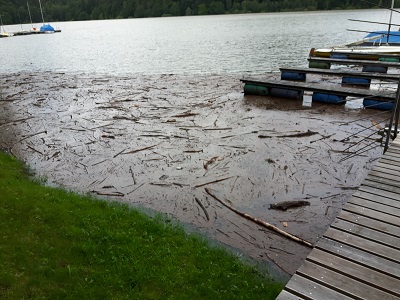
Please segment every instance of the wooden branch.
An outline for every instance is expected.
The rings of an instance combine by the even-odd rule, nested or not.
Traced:
[[[253,217],[247,214],[240,211],[228,204],[224,201],[220,199],[212,193],[210,189],[206,188],[205,189],[206,193],[226,207],[234,212],[239,215],[247,219],[252,221],[257,224],[265,228],[267,228],[276,232],[288,238],[307,246],[312,248],[313,244],[307,241],[289,233],[284,231],[277,227],[271,224]]]
[[[292,138],[312,136],[313,135],[318,134],[318,132],[314,132],[309,130],[306,132],[302,132],[294,134],[283,135],[277,136],[260,135],[257,137],[262,138]]]
[[[235,176],[229,176],[231,177],[227,177],[225,178],[219,179],[212,181],[201,184],[195,186],[195,188],[201,187],[206,185],[219,182],[224,181],[233,177]]]
[[[195,197],[195,200],[202,209],[205,214],[205,215],[207,219],[208,221],[209,219],[209,215],[207,211],[203,205],[197,197]]]
[[[153,148],[159,145],[160,144],[156,144],[156,145],[149,146],[137,149],[127,152],[123,153],[124,154],[131,154],[139,152],[145,150]]]

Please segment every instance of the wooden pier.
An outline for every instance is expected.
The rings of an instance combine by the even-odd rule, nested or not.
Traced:
[[[298,91],[308,91],[320,93],[327,93],[340,96],[347,96],[367,98],[373,98],[377,100],[386,101],[393,101],[395,97],[395,92],[386,91],[386,92],[379,91],[379,92],[368,89],[364,89],[343,87],[338,85],[326,84],[322,84],[301,82],[282,80],[278,80],[270,79],[266,80],[250,79],[240,79],[245,85],[245,94],[246,92],[246,86],[259,86],[267,88],[275,88],[291,90]]]
[[[394,62],[380,61],[370,60],[348,59],[343,59],[325,58],[315,57],[311,57],[307,59],[310,62],[319,63],[323,63],[341,65],[351,65],[366,66],[383,67],[400,68],[400,62]]]
[[[397,137],[387,151],[370,172],[356,193],[352,196],[329,228],[315,246],[303,264],[292,277],[284,289],[277,298],[278,300],[305,299],[368,299],[375,300],[400,299],[400,154],[400,137]]]
[[[326,69],[310,68],[282,67],[280,69],[281,73],[288,72],[308,74],[314,74],[334,76],[343,77],[359,78],[372,79],[386,81],[399,81],[400,77],[400,74],[375,73],[373,72],[363,72],[347,70],[337,69]]]

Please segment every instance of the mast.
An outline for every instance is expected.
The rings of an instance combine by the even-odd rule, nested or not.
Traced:
[[[391,8],[390,12],[390,16],[388,29],[387,44],[389,44],[390,33],[392,18],[393,11],[394,5],[394,0],[392,0]]]
[[[43,9],[42,11],[41,1],[39,0],[40,9],[43,23],[44,25]],[[391,0],[393,1],[395,0]]]
[[[30,9],[29,4],[27,1],[27,6],[29,14],[31,25],[33,29],[33,25]]]

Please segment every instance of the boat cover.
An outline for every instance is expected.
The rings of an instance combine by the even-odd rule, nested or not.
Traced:
[[[367,44],[373,44],[373,43],[377,44],[381,44],[385,43],[386,44],[388,40],[388,31],[373,31],[363,38],[365,39],[371,39]],[[400,31],[390,31],[389,38],[389,44],[400,44]],[[372,39],[370,38],[374,37],[375,35],[378,39]]]
[[[54,31],[54,28],[49,24],[44,24],[44,25],[40,27],[40,31]]]

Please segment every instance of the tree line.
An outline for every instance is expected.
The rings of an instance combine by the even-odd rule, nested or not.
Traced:
[[[272,12],[299,11],[376,8],[381,7],[390,7],[391,0],[372,0],[368,1],[362,0],[41,0],[45,22],[60,21],[93,20],[124,18],[137,18],[154,17],[225,14],[253,13]],[[0,0],[0,13],[3,24],[16,24],[33,22],[37,23],[42,21],[38,0]],[[397,8],[400,4],[400,0],[395,0]]]

